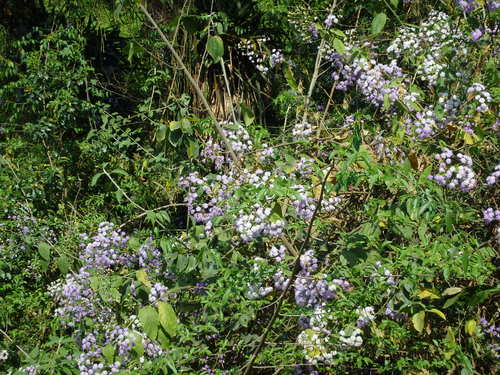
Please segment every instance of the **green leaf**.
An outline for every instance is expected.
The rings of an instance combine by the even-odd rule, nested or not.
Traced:
[[[173,337],[175,336],[178,325],[177,317],[174,310],[170,304],[166,302],[160,301],[158,304],[158,308],[159,318],[161,325],[170,336]]]
[[[212,36],[208,38],[208,39],[206,48],[208,53],[209,53],[216,63],[217,63],[224,54],[224,47],[222,39],[218,36]]]
[[[255,118],[255,116],[252,111],[251,108],[243,103],[242,104],[241,102],[240,107],[243,117],[245,125],[249,126],[250,125],[252,124]]]
[[[165,124],[161,124],[158,128],[155,135],[156,139],[157,142],[161,142],[165,140],[166,136],[167,128]]]
[[[394,8],[397,8],[399,3],[399,0],[390,0],[391,4]]]
[[[145,270],[140,270],[136,271],[136,279],[149,288],[153,287],[152,286],[152,285],[148,278],[147,274]]]
[[[333,42],[333,46],[336,51],[341,55],[343,55],[347,52],[346,51],[345,47],[343,43],[340,39],[336,38],[335,38]]]
[[[434,314],[437,315],[444,320],[446,320],[446,318],[445,314],[441,311],[437,309],[433,309],[435,308],[431,309],[426,310],[426,311]]]
[[[458,294],[453,297],[447,300],[446,301],[443,306],[444,310],[445,309],[451,306],[457,302],[460,299],[461,295],[462,294]]]
[[[190,140],[187,150],[188,157],[191,159],[194,159],[198,157],[199,155],[199,145],[197,141]]]
[[[94,175],[91,181],[90,187],[91,186],[95,186],[98,180],[103,174],[104,173],[96,173],[98,174]]]
[[[135,333],[134,332],[135,340],[135,344],[133,347],[133,349],[136,353],[138,357],[142,357],[144,354],[144,349],[143,340],[141,336],[139,334]]]
[[[378,13],[374,18],[371,25],[371,30],[372,34],[376,34],[380,33],[383,29],[385,25],[387,18],[386,14],[384,13]]]
[[[50,260],[50,245],[46,243],[42,242],[43,243],[40,243],[38,247],[38,251],[40,255],[45,261],[49,262]]]
[[[157,336],[159,325],[159,317],[158,313],[154,307],[150,306],[145,306],[139,310],[138,317],[141,323],[146,334],[150,339],[155,340]]]
[[[476,320],[468,320],[465,325],[464,329],[467,335],[468,334],[470,336],[474,336],[476,332],[477,323]]]
[[[69,270],[70,266],[69,261],[66,255],[61,255],[57,260],[57,262],[56,263],[59,269],[62,274],[66,274]]]
[[[128,176],[128,173],[122,169],[118,168],[117,168],[112,171],[111,170],[111,174],[120,174],[126,176]]]
[[[108,344],[102,348],[102,353],[104,357],[109,363],[113,363],[114,356],[115,350],[114,346],[112,344]]]
[[[420,312],[413,315],[412,318],[413,325],[417,332],[422,333],[424,327],[425,321],[425,311],[420,311]]]

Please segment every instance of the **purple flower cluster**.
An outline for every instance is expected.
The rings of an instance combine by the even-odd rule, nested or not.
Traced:
[[[168,288],[161,283],[156,282],[152,287],[151,287],[149,295],[149,302],[154,305],[155,305],[160,301],[166,301],[167,299],[166,292],[167,294]]]
[[[84,265],[81,269],[85,270],[93,268],[102,270],[111,268],[115,266],[130,266],[133,261],[131,256],[123,253],[123,249],[126,248],[129,238],[123,231],[114,229],[114,224],[107,222],[103,222],[99,225],[97,235],[90,239],[85,233],[80,235],[83,242],[81,243],[82,251],[80,255],[80,259]]]
[[[224,134],[230,143],[232,148],[235,153],[240,155],[253,148],[253,144],[248,133],[241,124],[236,124],[228,121],[224,121],[219,123],[223,130]]]
[[[499,180],[500,182],[500,164],[498,164],[494,167],[494,171],[486,178],[486,185],[490,186],[496,184]]]
[[[292,135],[294,140],[300,140],[306,138],[307,138],[313,133],[313,129],[311,124],[308,122],[297,122],[294,126],[292,130]]]
[[[337,286],[335,282],[328,283],[323,274],[313,274],[318,268],[318,261],[314,254],[314,250],[309,250],[300,256],[300,264],[301,268],[294,283],[295,301],[300,306],[315,307],[327,300],[333,299],[336,295]]]
[[[415,115],[415,119],[410,118],[406,120],[406,130],[407,134],[413,134],[420,139],[424,139],[432,136],[434,133],[436,125],[436,117],[433,111],[429,110],[418,112]]]
[[[445,186],[451,189],[457,189],[466,192],[470,191],[475,188],[477,184],[476,175],[472,168],[472,160],[469,156],[459,153],[454,158],[454,152],[447,148],[444,148],[444,152],[435,156],[436,160],[440,161],[439,169],[439,173],[435,175],[429,175],[429,179],[434,181],[440,185]]]
[[[274,246],[270,249],[268,254],[269,256],[273,261],[278,263],[284,260],[286,247],[282,245],[278,246],[279,247]]]
[[[483,333],[493,338],[500,338],[500,327],[498,327],[494,324],[490,324],[487,319],[483,318],[481,318],[479,322]]]
[[[476,106],[475,111],[478,112],[483,113],[488,111],[489,109],[488,105],[492,100],[490,93],[486,90],[485,86],[480,83],[475,83],[467,89],[467,94],[472,98],[473,98],[476,103],[480,103]]]
[[[483,211],[483,218],[485,222],[487,224],[495,222],[500,222],[500,210],[496,209],[495,211],[491,206]]]
[[[457,7],[458,5],[464,13],[468,13],[474,11],[478,5],[476,0],[456,0]]]
[[[205,144],[201,152],[201,158],[202,156],[201,162],[205,164],[213,163],[216,170],[221,169],[225,161],[225,157],[223,154],[222,148],[219,143],[215,142],[210,138]]]

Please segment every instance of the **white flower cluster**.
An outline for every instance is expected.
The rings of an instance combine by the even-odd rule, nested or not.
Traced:
[[[242,41],[238,44],[238,48],[242,53],[243,55],[247,57],[252,64],[255,65],[256,69],[263,73],[267,73],[269,69],[264,63],[266,59],[261,47],[262,45],[270,40],[268,37],[264,37],[260,38],[256,38],[254,43],[250,40]]]
[[[331,197],[323,201],[322,208],[323,212],[330,213],[335,211],[338,207],[342,201],[343,200],[339,197]]]
[[[367,324],[375,319],[374,309],[371,305],[360,309],[357,309],[356,312],[359,316],[358,320],[357,321],[358,326],[363,326]]]
[[[486,185],[490,186],[496,184],[498,180],[499,182],[500,180],[500,164],[497,164],[494,169],[494,170],[486,179]]]
[[[327,348],[328,341],[328,337],[322,333],[320,328],[314,327],[305,330],[300,333],[297,340],[299,345],[301,345],[304,349],[305,358],[308,362],[312,364],[325,363],[329,363],[332,361],[333,357],[337,355],[337,351],[332,351]]]
[[[388,47],[387,52],[399,58],[403,56],[407,56],[412,58],[416,57],[423,56],[423,61],[417,67],[417,72],[422,80],[427,81],[431,86],[435,86],[439,78],[445,76],[444,69],[446,65],[439,62],[441,60],[443,52],[447,46],[456,46],[455,50],[457,54],[467,54],[466,49],[458,49],[459,41],[465,39],[461,33],[451,29],[450,21],[448,15],[442,12],[432,11],[427,20],[421,23],[420,27],[405,26],[400,29],[398,37],[394,39],[390,46]]]
[[[467,89],[467,94],[472,98],[480,104],[474,109],[480,113],[488,112],[489,108],[487,103],[491,102],[492,99],[490,93],[486,90],[485,86],[480,83],[475,83]]]
[[[476,187],[477,182],[475,173],[472,169],[472,160],[469,156],[459,153],[455,156],[458,162],[453,162],[454,153],[449,148],[444,148],[444,152],[435,156],[435,159],[440,161],[439,169],[439,173],[435,175],[429,175],[429,179],[433,180],[441,186],[445,186],[451,189],[456,189],[467,192]]]
[[[231,144],[231,147],[235,153],[240,154],[251,150],[253,146],[253,142],[252,142],[248,133],[241,124],[235,124],[231,122],[225,121],[219,123],[221,126],[225,135]]]
[[[339,331],[340,339],[340,340],[343,344],[347,346],[358,347],[362,345],[363,344],[363,340],[361,336],[361,330],[358,328],[354,328],[356,329],[344,331],[346,330],[343,330]]]
[[[307,122],[299,122],[295,124],[293,129],[292,130],[293,139],[298,140],[302,138],[306,138],[313,133],[313,128],[311,124]]]
[[[259,285],[251,284],[247,284],[247,288],[246,297],[250,299],[257,299],[265,297],[273,291],[273,287],[266,287]]]
[[[8,358],[8,351],[6,350],[1,350],[0,353],[0,361],[6,361]]]
[[[272,210],[268,207],[263,207],[256,203],[251,209],[251,213],[246,213],[242,210],[238,213],[241,215],[237,218],[235,223],[236,229],[240,234],[241,239],[245,242],[248,242],[262,235],[277,236],[283,232],[286,223],[282,219],[272,222],[269,220]]]
[[[247,183],[254,186],[260,186],[267,183],[270,180],[271,176],[271,172],[267,171],[264,171],[260,169],[257,169],[256,171],[247,175]]]

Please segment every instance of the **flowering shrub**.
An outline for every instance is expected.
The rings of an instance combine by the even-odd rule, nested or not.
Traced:
[[[307,10],[300,1],[273,2],[257,0],[246,5],[213,3],[209,10],[200,3],[179,8],[165,3],[146,6],[121,1],[114,10],[100,0],[101,11],[78,9],[82,18],[68,14],[84,31],[89,20],[101,33],[113,28],[123,44],[115,51],[120,69],[98,71],[81,47],[86,37],[69,34],[78,41],[51,55],[51,38],[64,38],[64,32],[40,34],[41,41],[23,40],[19,56],[30,56],[29,64],[15,66],[16,56],[0,57],[7,70],[0,77],[8,107],[0,111],[1,139],[0,197],[7,201],[0,225],[0,304],[8,307],[0,313],[0,371],[11,374],[290,374],[495,373],[498,368],[498,252],[500,245],[498,90],[497,1],[387,2],[312,2]],[[71,115],[62,116],[54,99],[40,104],[25,85],[37,73],[36,92],[44,92],[40,82],[50,81],[51,90],[65,90],[60,80],[81,78],[70,93],[78,104]],[[45,3],[55,25],[64,22],[57,0]],[[127,103],[90,103],[105,96],[101,89]],[[52,75],[37,71],[36,56],[46,58]],[[27,97],[32,106],[17,110],[18,99]],[[73,132],[70,121],[89,121]],[[38,161],[31,171],[24,153]],[[128,17],[129,30],[113,17]],[[75,65],[65,52],[83,60]],[[162,18],[162,14],[175,14],[174,22]],[[69,102],[59,109],[71,113]],[[254,96],[243,96],[249,87]]]

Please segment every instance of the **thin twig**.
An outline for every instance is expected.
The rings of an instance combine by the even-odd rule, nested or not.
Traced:
[[[181,58],[178,54],[152,17],[144,5],[140,4],[139,5],[140,8],[157,31],[163,41],[167,46],[170,51],[181,67],[189,81],[192,86],[193,87],[214,123],[216,128],[228,151],[233,160],[238,167],[243,166],[240,160],[234,152],[229,141],[224,133],[223,129],[219,124],[215,115],[203,93],[201,89],[183,62]]]
[[[270,331],[280,311],[286,295],[300,270],[300,254],[302,254],[304,249],[308,246],[311,235],[313,224],[320,209],[323,198],[326,183],[330,174],[333,170],[335,166],[331,166],[325,176],[321,188],[320,196],[309,224],[306,236],[295,259],[293,271],[285,288],[278,298],[278,302],[271,318],[262,335],[258,345],[245,367],[244,375],[248,375],[257,356],[263,347],[268,334]]]

